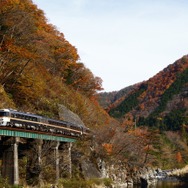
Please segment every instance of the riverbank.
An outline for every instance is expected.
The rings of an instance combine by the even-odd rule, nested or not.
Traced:
[[[178,179],[182,181],[184,181],[188,182],[188,165],[186,165],[186,166],[180,169],[174,169],[166,174],[168,174],[168,176],[172,177],[176,177]]]
[[[188,166],[185,167],[181,169],[167,170],[161,170],[160,168],[146,167],[137,167],[124,165],[121,163],[117,165],[107,165],[104,161],[100,161],[100,176],[97,178],[92,178],[91,179],[92,175],[96,174],[93,168],[89,165],[87,165],[87,166],[89,170],[82,174],[86,175],[85,176],[85,180],[75,180],[77,179],[63,180],[63,178],[61,183],[60,181],[60,185],[63,185],[64,188],[75,188],[80,186],[96,188],[117,188],[136,187],[134,188],[141,187],[152,187],[150,188],[156,187],[160,187],[160,186],[164,188],[163,184],[168,185],[174,185],[178,184],[180,185],[183,180],[182,178],[187,174],[188,170]],[[87,169],[82,166],[82,170],[83,170]],[[85,162],[84,165],[86,165]]]

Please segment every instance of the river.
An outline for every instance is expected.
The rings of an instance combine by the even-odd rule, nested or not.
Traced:
[[[159,180],[155,185],[151,185],[146,188],[188,188],[188,182],[184,183],[186,182],[180,182],[176,180]],[[141,188],[141,186],[134,186],[134,188]]]
[[[177,181],[173,180],[175,181],[171,180],[164,180],[162,181],[158,181],[155,187],[154,185],[154,188],[188,188],[188,182],[184,183],[186,182],[181,182]]]

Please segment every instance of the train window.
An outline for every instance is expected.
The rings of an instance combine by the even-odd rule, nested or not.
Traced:
[[[19,118],[19,114],[15,114],[15,117],[18,118]]]
[[[25,119],[28,120],[32,120],[32,117],[30,116],[25,116]]]
[[[24,116],[20,114],[15,114],[15,117],[20,119],[24,119]]]
[[[9,116],[9,113],[7,112],[0,112],[0,116],[2,117],[3,116]]]
[[[37,121],[37,118],[33,117],[31,117],[32,119],[32,121]]]
[[[24,115],[20,115],[21,120],[22,119],[25,119],[25,116]]]

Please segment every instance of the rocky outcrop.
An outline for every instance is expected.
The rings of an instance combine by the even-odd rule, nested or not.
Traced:
[[[73,123],[80,125],[85,126],[83,122],[78,115],[73,112],[66,107],[62,104],[59,104],[59,117],[63,120]]]
[[[175,181],[179,180],[182,181],[188,181],[188,165],[181,169],[166,170],[162,170],[159,168],[147,167],[149,166],[140,167],[133,165],[127,164],[120,161],[113,163],[110,164],[99,158],[97,158],[94,165],[91,161],[87,160],[82,163],[81,167],[82,169],[82,173],[85,179],[94,178],[110,178],[113,182],[112,186],[107,187],[103,186],[105,188],[120,188],[133,187],[133,185],[139,185],[142,187],[154,187],[158,180],[162,180],[167,179]]]
[[[101,172],[97,169],[95,165],[89,161],[85,160],[81,162],[81,167],[82,173],[85,178],[85,179],[94,178],[101,178],[102,176]]]
[[[108,164],[103,161],[104,160],[98,159],[97,160],[97,164],[94,168],[93,164],[87,164],[91,162],[87,161],[82,162],[82,168],[85,178],[95,177],[100,178],[110,178],[113,182],[113,183],[112,187],[121,188],[130,187],[136,184],[142,185],[143,187],[151,184],[155,184],[159,178],[160,179],[164,178],[167,176],[166,172],[165,172],[160,169],[158,169],[150,167],[137,167],[129,165],[119,162],[115,164]]]
[[[168,172],[167,171],[168,176],[177,178],[178,179],[182,181],[188,181],[188,166],[187,164],[184,168],[178,169],[174,169]]]

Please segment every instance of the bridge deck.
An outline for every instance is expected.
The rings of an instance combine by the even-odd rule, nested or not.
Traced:
[[[3,129],[1,127],[0,131],[0,135],[5,136],[11,136],[15,137],[30,138],[37,139],[50,140],[55,141],[70,142],[75,142],[76,140],[77,139],[71,138],[67,138],[63,136],[57,136],[45,134],[34,133],[30,132],[26,132],[14,130],[11,130]]]

